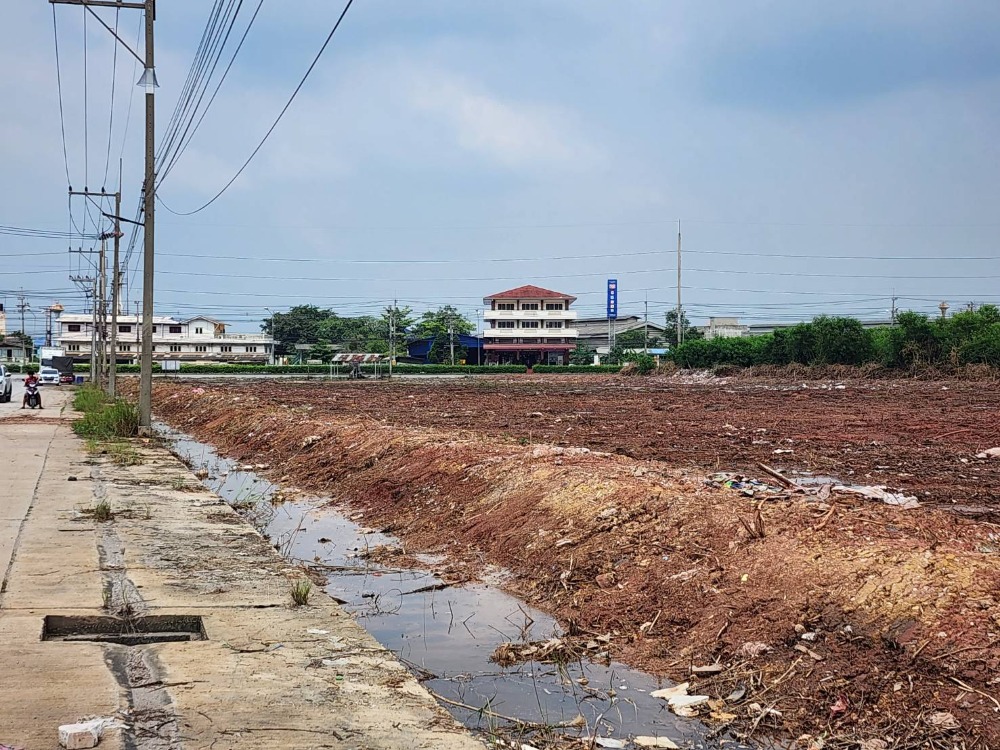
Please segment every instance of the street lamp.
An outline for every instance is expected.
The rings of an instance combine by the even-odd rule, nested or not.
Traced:
[[[947,311],[950,307],[947,302],[943,301],[938,305],[939,310],[941,311],[941,315],[942,319],[946,318]]]

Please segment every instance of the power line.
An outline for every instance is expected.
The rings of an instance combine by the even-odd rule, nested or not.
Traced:
[[[663,256],[665,251],[652,249],[651,251],[620,252],[556,256],[485,258],[420,259],[411,258],[391,259],[371,259],[271,257],[259,257],[243,255],[222,255],[198,253],[163,253],[167,257],[266,262],[309,263],[331,263],[365,265],[425,264],[429,265],[537,262],[565,260],[597,259],[654,256]],[[851,260],[906,261],[999,261],[999,256],[865,256],[819,255],[702,250],[690,250],[685,254],[758,257],[793,258],[813,261],[820,260]],[[856,273],[844,278],[857,278]]]
[[[344,8],[326,39],[304,75],[281,111],[261,140],[244,163],[235,174],[214,197],[200,207],[190,211],[175,211],[168,206],[160,199],[161,204],[169,211],[177,215],[186,216],[198,213],[213,204],[235,182],[261,149],[274,131],[304,85],[340,26],[354,0],[348,0]]]
[[[115,103],[116,84],[117,76],[117,60],[118,44],[114,42],[113,47],[112,80],[111,85],[110,106],[106,161],[104,173],[101,186],[103,190],[106,183],[110,164],[110,157],[113,134]],[[115,27],[113,33],[117,40],[119,24],[120,9],[116,9],[115,14]]]
[[[67,186],[71,184],[66,136],[64,110],[61,80],[61,68],[58,38],[57,21],[55,5],[52,5],[53,23],[53,28],[58,95],[62,145]]]
[[[66,239],[75,240],[84,239],[97,240],[98,234],[87,234],[76,232],[21,227],[0,225],[0,235],[6,235],[45,239]]]
[[[163,182],[184,153],[200,127],[227,77],[262,7],[264,0],[260,0],[248,24],[210,98],[190,132],[186,129],[181,139],[181,144],[170,159],[166,167],[160,174],[159,185]],[[226,39],[228,40],[229,33],[227,30]],[[192,127],[190,122],[188,128]]]

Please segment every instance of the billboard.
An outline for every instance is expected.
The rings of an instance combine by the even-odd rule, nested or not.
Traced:
[[[608,279],[607,284],[607,316],[609,320],[613,320],[617,318],[618,306],[618,287],[616,279]]]

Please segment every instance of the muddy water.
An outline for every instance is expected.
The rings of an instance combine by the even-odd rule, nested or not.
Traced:
[[[505,725],[504,720],[461,705],[487,708],[496,715],[552,726],[583,716],[586,726],[556,730],[564,737],[601,737],[596,746],[632,748],[631,738],[642,735],[669,738],[681,748],[743,748],[747,746],[725,737],[712,737],[710,729],[699,722],[675,716],[649,692],[667,685],[657,678],[616,663],[576,662],[561,667],[531,662],[505,670],[488,660],[501,643],[546,639],[560,634],[559,626],[551,617],[522,603],[491,584],[502,580],[502,571],[495,572],[493,581],[429,590],[442,581],[431,572],[438,560],[425,556],[426,569],[389,568],[365,561],[359,554],[378,545],[399,546],[397,539],[362,527],[318,497],[271,505],[276,485],[220,456],[209,446],[162,427],[175,453],[193,468],[208,470],[204,484],[238,509],[289,558],[324,567],[328,593],[340,601],[379,642],[397,654],[455,717],[473,730],[488,731]],[[544,746],[537,736],[524,741]]]

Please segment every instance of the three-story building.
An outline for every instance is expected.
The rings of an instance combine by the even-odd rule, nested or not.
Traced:
[[[531,285],[527,285],[484,297],[484,350],[487,362],[491,364],[523,364],[529,366],[537,364],[568,364],[570,354],[576,346],[578,332],[574,325],[578,313],[570,308],[576,297]]]

